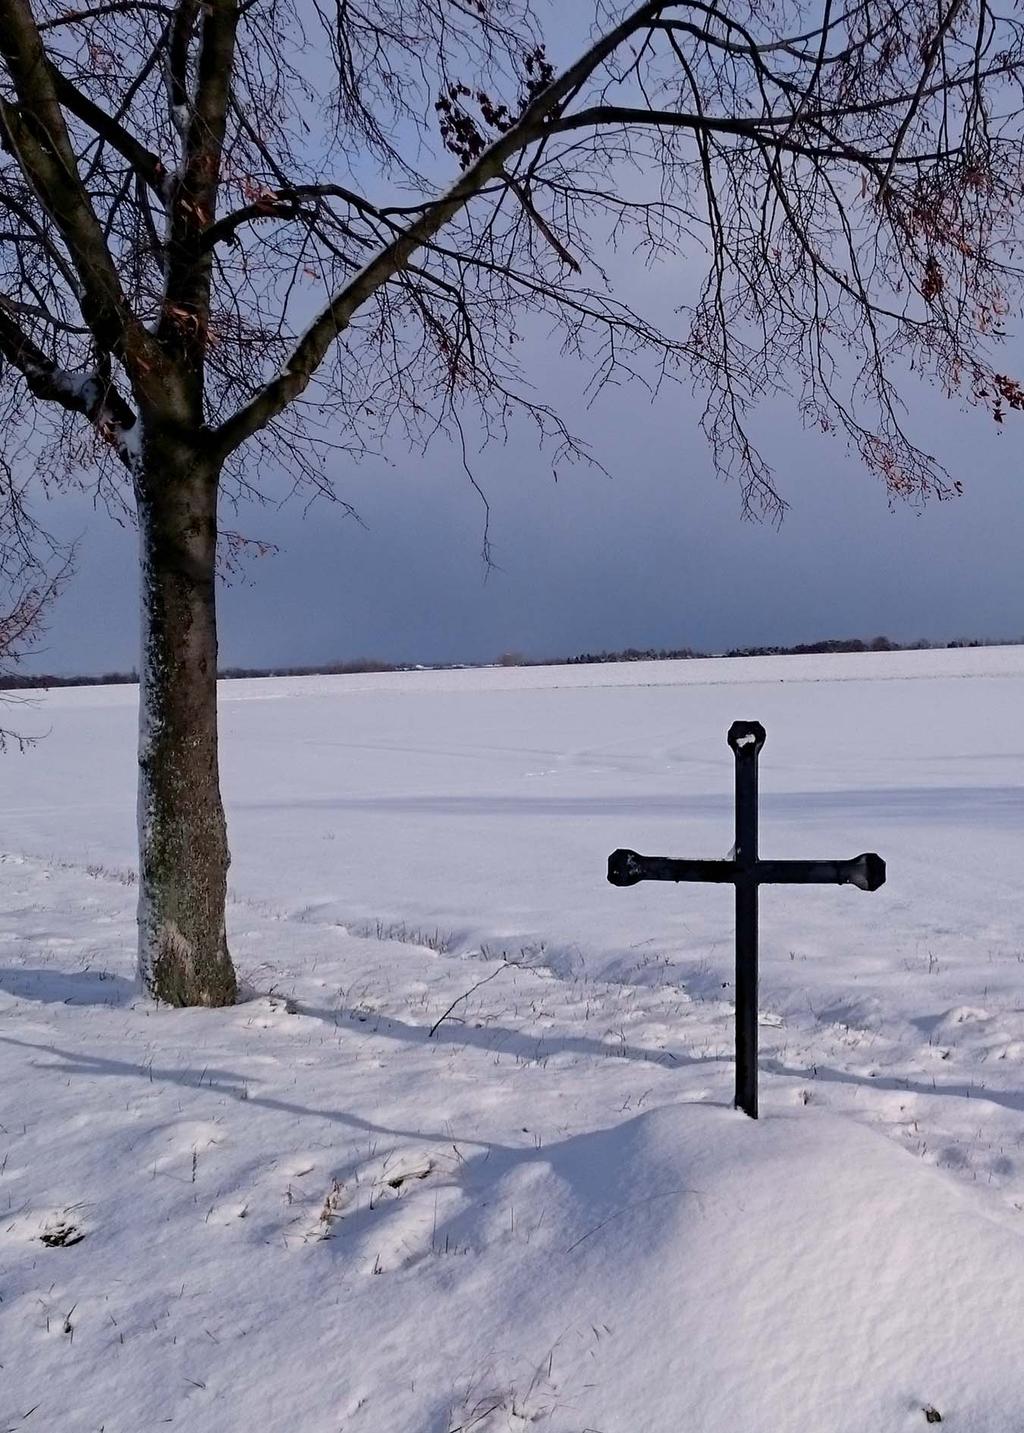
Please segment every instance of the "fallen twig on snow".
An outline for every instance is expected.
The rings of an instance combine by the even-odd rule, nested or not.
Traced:
[[[475,984],[468,990],[457,997],[438,1019],[430,1029],[428,1033],[428,1039],[433,1037],[440,1026],[453,1012],[459,1003],[465,1000],[477,990],[488,983],[505,970],[511,968],[520,968],[520,963],[515,961],[505,961],[495,970]]]

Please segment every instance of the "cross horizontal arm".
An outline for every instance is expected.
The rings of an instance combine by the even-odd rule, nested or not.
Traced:
[[[647,880],[731,883],[736,879],[737,864],[730,860],[679,859],[645,856],[628,849],[621,849],[612,853],[608,861],[608,881],[617,886],[628,886]]]
[[[751,867],[744,867],[732,860],[680,859],[644,856],[626,848],[613,852],[608,861],[608,881],[621,888],[647,880],[682,882],[734,883],[743,876],[752,877],[759,884],[852,884],[862,890],[874,891],[884,884],[886,876],[885,861],[875,853],[865,853],[851,860],[814,861],[810,860],[759,860]]]
[[[884,884],[886,877],[885,861],[875,853],[865,853],[851,860],[825,861],[801,860],[760,860],[756,867],[758,883],[787,884],[851,884],[865,891],[874,891]]]

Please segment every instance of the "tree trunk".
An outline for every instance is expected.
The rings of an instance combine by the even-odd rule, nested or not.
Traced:
[[[148,437],[135,483],[141,542],[142,651],[141,655],[138,819],[140,851],[139,968],[144,985],[155,997],[177,1006],[230,1004],[236,998],[236,982],[225,935],[226,882],[229,857],[218,770],[217,701],[217,646],[215,592],[218,471],[197,452]]]

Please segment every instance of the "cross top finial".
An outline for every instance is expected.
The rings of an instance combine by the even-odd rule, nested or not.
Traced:
[[[730,727],[727,736],[728,744],[738,756],[742,752],[748,755],[751,751],[756,755],[764,745],[766,738],[765,729],[761,723],[754,721],[734,721]]]

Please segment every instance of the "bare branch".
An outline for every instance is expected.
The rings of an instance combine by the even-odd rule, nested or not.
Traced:
[[[127,355],[134,336],[135,324],[91,202],[82,183],[71,141],[64,121],[51,70],[27,0],[0,0],[0,50],[20,103],[17,107],[0,98],[0,122],[7,146],[15,156],[28,183],[40,199],[62,235],[82,287],[83,316],[98,339],[111,352]]]
[[[132,135],[127,129],[75,87],[55,66],[51,66],[51,75],[56,95],[62,105],[83,122],[100,138],[126,159],[134,171],[154,192],[163,197],[167,173],[163,162]]]
[[[223,451],[228,454],[270,421],[303,392],[334,341],[346,329],[356,311],[402,268],[416,251],[467,205],[483,188],[502,175],[506,162],[543,133],[544,127],[556,111],[622,43],[665,8],[663,0],[654,0],[640,7],[590,47],[584,56],[546,87],[526,106],[517,122],[491,144],[437,203],[402,231],[334,297],[296,345],[281,374],[269,383],[256,398],[223,426],[218,435]]]
[[[0,353],[22,376],[31,393],[37,398],[54,403],[68,411],[83,416],[115,451],[124,465],[131,470],[136,456],[135,435],[136,415],[118,392],[109,374],[98,369],[87,373],[73,373],[60,369],[54,360],[45,354],[18,325],[12,315],[16,306],[0,294]]]

